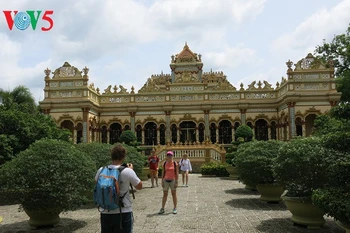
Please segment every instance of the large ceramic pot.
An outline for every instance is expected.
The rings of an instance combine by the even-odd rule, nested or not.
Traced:
[[[229,174],[229,178],[234,180],[238,180],[239,179],[239,175],[237,171],[237,168],[234,166],[227,166],[226,169]]]
[[[25,209],[25,212],[30,218],[28,222],[31,228],[34,229],[44,226],[56,226],[60,221],[60,216],[59,218],[60,211],[55,211],[45,210],[41,211],[35,210],[29,210]]]
[[[142,170],[142,172],[139,178],[143,181],[147,181],[148,180],[148,176],[150,172],[148,167],[143,167]]]
[[[323,217],[325,213],[319,208],[316,206],[312,204],[311,200],[307,202],[305,198],[290,197],[284,196],[282,198],[288,210],[292,213],[292,217],[291,219],[293,223],[306,226],[309,229],[317,229],[322,227],[325,223],[325,221]]]
[[[350,224],[346,224],[338,221],[335,222],[347,232],[345,233],[350,233]]]
[[[270,184],[258,184],[256,187],[259,193],[261,194],[260,199],[260,200],[265,201],[269,203],[273,203],[280,202],[282,201],[281,196],[283,194],[284,190],[284,185]]]

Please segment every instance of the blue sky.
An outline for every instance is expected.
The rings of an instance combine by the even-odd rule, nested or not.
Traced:
[[[310,0],[306,1],[296,0],[291,1],[271,0],[163,0],[159,1],[143,0],[82,0],[70,1],[18,0],[14,1],[0,0],[0,89],[11,90],[20,84],[28,87],[37,101],[43,99],[44,71],[47,67],[53,71],[67,61],[80,70],[86,66],[90,69],[89,80],[102,90],[109,85],[122,85],[130,91],[131,85],[138,91],[152,74],[170,73],[170,55],[180,53],[186,41],[192,51],[201,54],[204,65],[203,71],[223,71],[231,83],[237,88],[241,82],[247,87],[252,81],[265,80],[275,86],[276,82],[280,82],[282,76],[286,76],[286,61],[290,60],[296,62],[314,51],[316,45],[322,44],[323,38],[330,42],[334,35],[344,33],[350,22],[350,0]],[[39,29],[47,24],[39,19],[37,30],[29,29],[22,31],[17,29],[9,30],[3,10],[16,10],[20,11],[33,10],[54,10],[52,17],[54,24],[53,28],[45,33]]]

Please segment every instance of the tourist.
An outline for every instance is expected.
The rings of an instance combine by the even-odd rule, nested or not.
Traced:
[[[151,188],[155,187],[154,186],[154,180],[156,181],[156,185],[158,188],[158,168],[159,158],[156,156],[155,151],[152,151],[152,155],[148,157],[149,167],[151,179],[151,184],[152,184]]]
[[[190,172],[192,172],[192,168],[191,163],[189,158],[188,160],[188,155],[186,154],[184,154],[182,159],[181,159],[179,163],[180,169],[182,176],[182,185],[188,187],[189,173]]]
[[[164,209],[167,199],[169,187],[171,189],[171,193],[173,198],[173,203],[174,207],[173,210],[173,214],[177,214],[177,198],[176,189],[178,185],[178,165],[173,159],[174,154],[172,151],[168,151],[166,160],[163,165],[162,176],[162,183],[163,191],[162,206],[158,214],[162,214],[166,211]]]
[[[100,216],[101,228],[101,233],[112,233],[117,232],[128,233],[132,233],[133,223],[132,202],[129,194],[129,190],[130,184],[134,186],[138,190],[142,189],[142,182],[137,176],[133,169],[133,164],[123,164],[123,166],[127,166],[120,174],[119,178],[120,180],[120,196],[123,196],[126,192],[126,194],[122,201],[124,205],[122,208],[122,215],[119,208],[112,210],[107,211],[107,210],[101,212]],[[112,149],[111,154],[112,164],[108,166],[109,168],[116,169],[121,166],[126,155],[126,149],[122,145],[118,144]],[[102,166],[97,172],[95,179],[97,181],[99,175],[102,168]],[[122,217],[122,222],[121,224],[120,217]]]

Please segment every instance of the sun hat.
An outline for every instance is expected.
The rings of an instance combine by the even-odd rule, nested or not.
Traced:
[[[174,153],[172,151],[168,151],[167,154],[168,155],[174,156]]]

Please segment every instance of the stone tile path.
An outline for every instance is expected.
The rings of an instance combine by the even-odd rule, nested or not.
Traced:
[[[332,219],[326,217],[326,225],[321,229],[315,230],[311,230],[298,226],[294,226],[290,219],[291,215],[283,203],[277,204],[269,204],[259,201],[259,193],[250,191],[244,189],[244,185],[236,181],[224,178],[208,177],[203,177],[199,174],[190,174],[190,178],[189,187],[178,187],[178,214],[172,214],[172,200],[170,192],[165,210],[165,214],[161,215],[157,214],[161,206],[162,192],[161,188],[150,188],[150,180],[144,183],[144,189],[136,192],[136,198],[133,205],[135,222],[134,225],[134,233],[232,233],[253,233],[257,232],[270,233],[306,233],[310,232],[325,233],[344,233],[345,231],[336,225]],[[0,224],[0,233],[48,232],[61,233],[70,232],[91,233],[100,232],[99,215],[96,208],[92,207],[86,207],[82,209],[61,214],[61,222],[56,228],[46,228],[35,230],[31,230],[27,223],[28,218],[24,212],[18,212],[18,205],[12,205],[10,206],[0,206],[0,216],[3,220]]]

